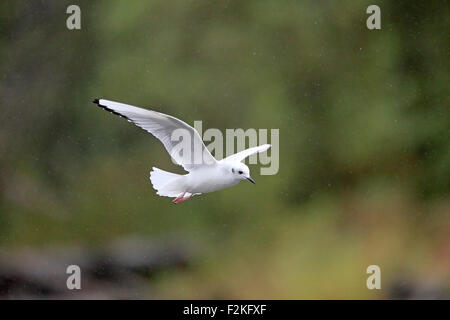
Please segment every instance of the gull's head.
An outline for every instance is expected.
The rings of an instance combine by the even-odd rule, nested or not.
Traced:
[[[255,182],[250,176],[249,170],[248,166],[243,163],[239,162],[237,162],[230,165],[230,172],[236,180],[247,180],[254,184],[255,184]]]

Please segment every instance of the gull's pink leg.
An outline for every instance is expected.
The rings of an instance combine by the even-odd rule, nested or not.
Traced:
[[[185,200],[182,200],[184,196],[186,193],[185,191],[184,193],[176,198],[172,201],[173,203],[177,204]]]
[[[192,195],[186,197],[182,197],[177,203],[181,203],[182,202],[190,199]]]

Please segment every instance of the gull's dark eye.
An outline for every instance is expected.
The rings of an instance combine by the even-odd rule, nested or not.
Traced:
[[[232,171],[233,174],[235,171],[233,167],[231,171]]]
[[[243,174],[243,171],[238,171],[239,174]]]

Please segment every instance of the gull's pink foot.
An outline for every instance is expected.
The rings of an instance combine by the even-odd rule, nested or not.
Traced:
[[[184,201],[188,200],[192,197],[190,196],[186,197],[184,197],[177,203],[180,203]]]
[[[186,192],[184,193],[180,196],[179,196],[172,201],[173,203],[177,204],[187,200],[191,198],[192,195],[190,195],[186,197],[183,196],[187,193]]]
[[[175,198],[172,202],[176,204],[178,204],[180,201],[184,196],[186,192],[184,192],[184,193]]]

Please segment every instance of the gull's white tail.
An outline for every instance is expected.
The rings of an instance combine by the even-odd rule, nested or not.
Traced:
[[[183,183],[180,183],[183,175],[176,174],[172,173],[153,167],[150,173],[150,179],[153,187],[157,192],[158,195],[163,196],[172,197],[176,197],[187,190],[182,189]]]

